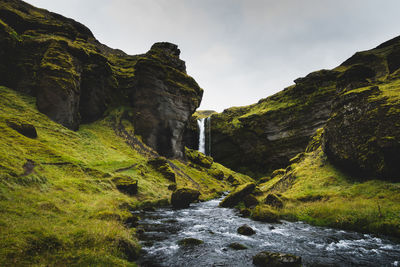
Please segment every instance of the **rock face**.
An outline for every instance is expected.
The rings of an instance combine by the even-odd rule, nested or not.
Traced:
[[[357,54],[342,64],[347,69],[342,76],[346,77],[339,88],[337,97],[333,103],[332,114],[325,128],[323,136],[323,147],[330,160],[346,171],[362,179],[377,178],[400,182],[400,99],[400,65],[396,64],[400,50],[400,42],[394,38],[392,45],[384,44],[375,49]],[[358,76],[346,75],[351,71],[357,66],[364,71]]]
[[[202,91],[194,80],[186,74],[185,63],[179,59],[180,50],[175,45],[168,43],[156,43],[146,55],[146,58],[139,59],[135,66],[135,89],[131,97],[132,106],[135,112],[134,123],[137,133],[143,137],[145,142],[150,146],[154,148],[161,154],[168,157],[184,157],[183,134],[188,120],[200,103],[202,95]]]
[[[330,115],[330,104],[334,98],[336,89],[336,78],[339,72],[323,70],[309,74],[306,78],[297,79],[294,85],[268,98],[260,100],[257,104],[245,107],[228,109],[221,113],[211,116],[211,137],[212,156],[216,162],[219,162],[235,170],[257,176],[262,176],[287,165],[290,159],[304,150],[308,143],[310,136],[319,128],[324,126]]]
[[[322,145],[330,161],[344,170],[363,179],[375,178],[399,181],[400,165],[400,98],[400,38],[397,37],[371,50],[357,53],[335,69],[318,71],[296,80],[295,84],[272,96],[261,100],[256,104],[245,107],[231,108],[211,116],[212,145],[212,156],[215,160],[235,170],[261,177],[270,175],[273,170],[286,167],[292,158],[305,150],[311,138],[317,130],[323,134]]]
[[[77,130],[81,122],[88,123],[103,117],[106,110],[121,106],[131,107],[134,111],[131,117],[135,126],[135,134],[141,135],[144,142],[162,155],[169,157],[184,157],[183,134],[190,117],[200,103],[203,91],[191,77],[187,75],[184,61],[179,59],[180,52],[176,45],[169,43],[156,43],[146,54],[134,56],[127,55],[122,51],[110,48],[98,42],[88,28],[73,20],[51,12],[37,8],[18,0],[7,0],[0,5],[0,83],[36,97],[38,109],[55,121],[73,130]]]

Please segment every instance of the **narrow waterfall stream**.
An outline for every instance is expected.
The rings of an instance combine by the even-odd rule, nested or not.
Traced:
[[[199,130],[199,151],[204,154],[206,154],[206,141],[205,132],[206,126],[205,128],[206,118],[200,118],[202,119],[198,119],[197,124],[198,122]]]
[[[205,202],[193,204],[188,209],[176,210],[165,208],[141,214],[142,219],[139,223],[138,229],[144,229],[143,233],[139,235],[143,249],[143,256],[138,262],[140,266],[241,266],[253,266],[252,257],[262,251],[289,253],[297,255],[302,257],[303,266],[400,266],[400,242],[368,234],[311,226],[301,222],[283,222],[279,224],[263,223],[240,217],[235,210],[217,207],[222,198]],[[189,237],[196,238],[205,242],[200,245],[187,248],[179,246],[177,242],[182,239]],[[243,224],[249,224],[257,233],[252,236],[245,236],[237,233],[237,228]],[[249,249],[241,250],[233,250],[227,246],[235,241],[244,245]]]

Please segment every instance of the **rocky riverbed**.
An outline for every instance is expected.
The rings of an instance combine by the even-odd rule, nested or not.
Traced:
[[[262,251],[288,253],[301,256],[303,266],[400,266],[400,243],[389,238],[327,228],[315,227],[301,222],[263,223],[240,217],[236,211],[231,209],[217,207],[221,199],[217,199],[206,202],[193,204],[187,209],[176,210],[165,208],[143,214],[138,227],[143,248],[142,257],[139,262],[140,266],[253,266],[253,256]],[[256,233],[250,236],[238,234],[237,229],[244,224],[250,226]],[[204,242],[193,242],[194,238]],[[185,238],[188,242],[182,242]]]

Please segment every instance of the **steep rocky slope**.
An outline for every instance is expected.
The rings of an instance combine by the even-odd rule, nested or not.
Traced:
[[[187,75],[184,61],[179,58],[180,51],[176,45],[169,43],[155,43],[146,54],[132,56],[99,43],[84,25],[64,17],[16,0],[0,0],[0,223],[0,266],[134,266],[139,250],[135,227],[139,217],[131,214],[132,210],[144,212],[157,206],[169,204],[172,193],[190,189],[202,200],[213,198],[239,184],[251,181],[250,177],[236,173],[202,155],[183,146],[183,134],[188,120],[200,103],[203,92],[194,79]]]
[[[0,69],[0,83],[14,89],[36,97],[38,109],[55,121],[73,130],[77,130],[82,122],[87,123],[103,117],[105,111],[117,106],[125,105],[133,108],[132,120],[137,128],[137,134],[141,135],[144,142],[163,155],[170,157],[184,157],[184,147],[182,141],[184,129],[189,118],[201,102],[202,90],[194,80],[186,74],[185,63],[179,59],[180,52],[176,45],[168,43],[156,43],[146,54],[133,56],[127,55],[122,51],[109,48],[96,40],[90,30],[80,23],[51,12],[33,7],[19,0],[7,0],[0,3],[0,24],[1,50],[0,59],[3,64]]]
[[[270,174],[273,170],[287,166],[291,158],[305,149],[311,137],[317,129],[326,126],[326,133],[324,137],[324,148],[329,158],[339,166],[359,176],[363,176],[392,179],[399,179],[398,161],[400,127],[399,99],[400,93],[399,58],[400,38],[397,37],[371,50],[357,53],[334,70],[323,70],[311,73],[305,77],[295,80],[295,84],[272,96],[261,100],[256,104],[245,107],[230,108],[219,114],[213,115],[211,127],[212,135],[212,155],[215,160],[236,170],[260,176]]]

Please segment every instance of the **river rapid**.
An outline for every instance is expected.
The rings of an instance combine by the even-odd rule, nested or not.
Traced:
[[[176,210],[169,208],[164,208],[149,212],[140,215],[142,219],[139,223],[138,229],[143,229],[144,233],[139,235],[143,249],[142,256],[139,261],[139,266],[180,266],[253,266],[252,257],[262,251],[289,253],[302,257],[302,266],[400,266],[400,241],[372,235],[327,228],[311,226],[301,222],[291,222],[283,221],[279,224],[263,223],[240,217],[236,210],[217,207],[221,199],[216,199],[210,201],[193,204],[188,209]],[[201,245],[190,247],[180,247],[176,242],[189,237],[205,241]],[[245,223],[255,230],[257,234],[250,236],[245,236],[237,233],[237,228]],[[249,247],[245,250],[233,250],[227,246],[233,242],[237,242]]]

